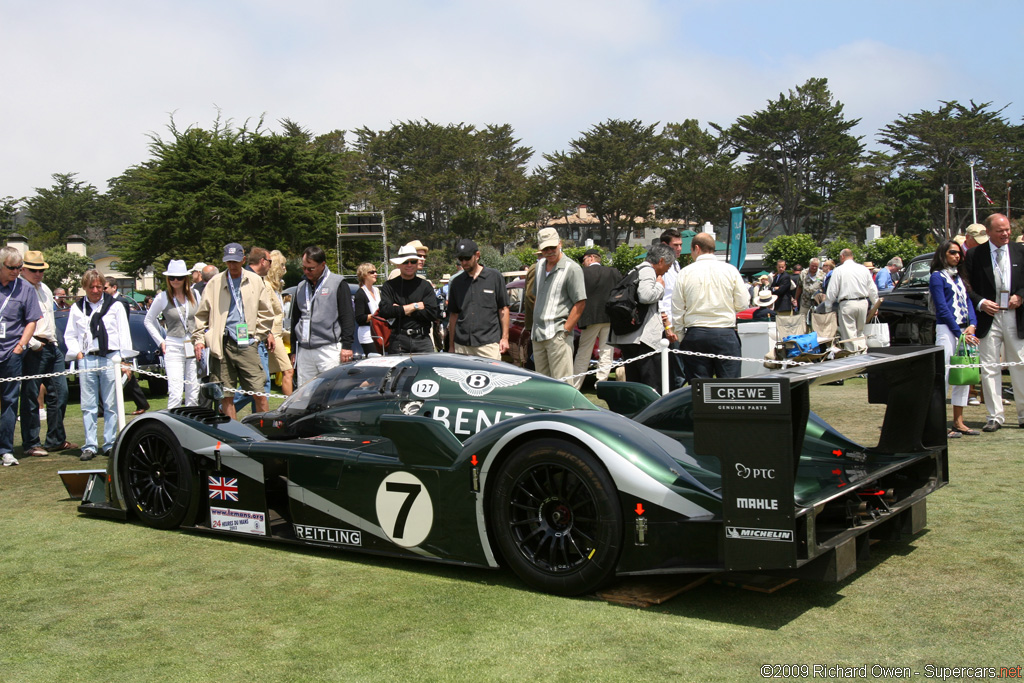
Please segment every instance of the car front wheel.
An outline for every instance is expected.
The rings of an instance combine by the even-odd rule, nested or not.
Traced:
[[[617,493],[609,475],[592,454],[572,443],[556,439],[544,439],[525,444],[516,450],[500,469],[490,502],[492,529],[501,553],[515,573],[530,586],[553,594],[574,595],[593,592],[613,577],[622,544],[623,524]]]
[[[122,481],[128,506],[147,526],[164,529],[175,528],[194,519],[197,506],[198,479],[187,457],[174,435],[163,424],[153,423],[139,426],[131,434],[123,452]]]

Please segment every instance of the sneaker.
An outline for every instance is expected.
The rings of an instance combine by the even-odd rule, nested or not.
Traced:
[[[2,457],[2,463],[4,467],[19,465],[19,461],[10,453],[4,453]]]
[[[96,452],[91,449],[83,449],[80,458],[81,461],[88,461],[96,457]]]
[[[980,406],[981,404],[980,400],[976,397],[971,397],[968,402],[968,405],[973,406]]]

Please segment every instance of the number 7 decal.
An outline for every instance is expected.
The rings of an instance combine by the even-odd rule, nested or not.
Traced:
[[[407,548],[417,546],[426,539],[432,526],[433,516],[432,503],[426,487],[418,478],[408,472],[394,472],[386,477],[379,486],[376,497],[376,509],[380,526],[389,539],[398,546]]]

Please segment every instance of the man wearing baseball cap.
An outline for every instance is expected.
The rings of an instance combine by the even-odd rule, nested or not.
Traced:
[[[267,291],[261,278],[252,271],[244,270],[245,252],[239,243],[229,243],[224,248],[223,262],[227,265],[227,270],[214,276],[209,282],[195,314],[196,329],[192,336],[197,358],[201,358],[204,350],[208,347],[210,354],[209,365],[211,381],[221,383],[230,389],[239,385],[247,391],[260,392],[264,390],[265,374],[257,351],[257,342],[265,343],[271,330],[273,315]],[[221,403],[222,412],[234,420],[236,413],[232,395],[227,392]],[[267,396],[255,396],[255,412],[266,412],[269,406]]]
[[[61,375],[44,379],[30,379],[22,381],[20,415],[22,442],[25,455],[45,457],[49,452],[77,449],[78,445],[67,441],[64,420],[68,397],[67,377]],[[59,348],[53,310],[54,306],[51,291],[43,281],[44,272],[50,268],[39,251],[26,251],[24,259],[21,277],[35,292],[42,314],[30,339],[22,360],[22,373],[27,376],[50,373],[62,373],[65,369],[65,359]],[[47,428],[45,443],[40,442],[39,385],[46,385],[46,414]]]
[[[456,248],[456,256],[464,274],[450,281],[449,295],[448,324],[449,335],[453,342],[453,352],[500,360],[502,354],[508,351],[509,312],[505,291],[504,279],[498,270],[480,265],[480,254],[477,244],[472,239],[461,239]]]
[[[573,374],[573,330],[586,305],[586,292],[582,268],[574,260],[562,254],[561,241],[555,228],[543,228],[538,233],[538,248],[542,256],[536,266],[536,298],[533,317],[532,338],[534,360],[537,371],[555,379],[563,379]]]

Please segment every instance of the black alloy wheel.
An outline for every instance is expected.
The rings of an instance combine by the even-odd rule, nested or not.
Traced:
[[[196,492],[198,488],[198,481],[189,461],[177,440],[166,427],[158,423],[151,423],[137,428],[133,431],[123,452],[122,482],[129,508],[148,526],[165,529],[181,526],[189,516],[194,519],[196,508]]]

